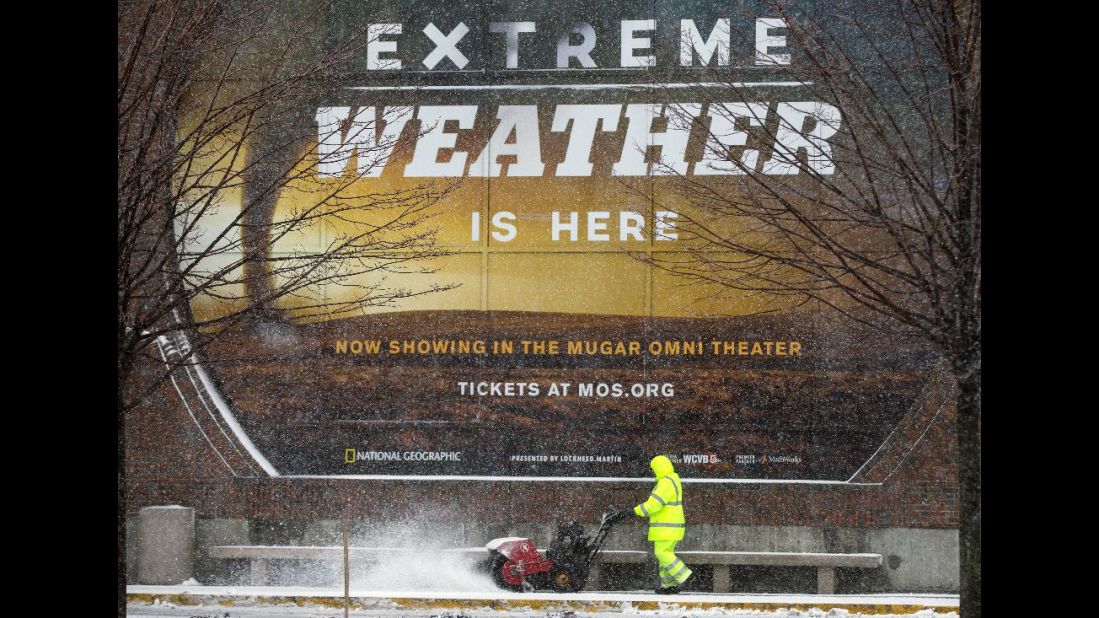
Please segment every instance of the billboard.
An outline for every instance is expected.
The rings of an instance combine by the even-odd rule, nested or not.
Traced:
[[[753,233],[752,222],[702,207],[708,191],[725,197],[746,193],[745,169],[802,184],[807,201],[836,166],[831,147],[843,130],[843,113],[787,70],[799,60],[784,38],[784,23],[762,6],[693,2],[429,3],[404,1],[369,8],[348,4],[333,8],[327,36],[359,27],[372,34],[363,52],[345,68],[343,81],[298,104],[280,131],[299,132],[308,144],[299,179],[279,192],[271,217],[293,217],[336,186],[375,196],[373,209],[325,208],[309,234],[290,234],[276,246],[284,254],[349,238],[366,238],[382,251],[407,256],[324,285],[325,311],[311,302],[282,299],[283,320],[223,331],[201,355],[210,361],[189,382],[208,397],[207,439],[249,475],[612,479],[648,476],[647,463],[656,453],[670,456],[685,478],[846,481],[874,454],[916,399],[936,358],[927,348],[893,339],[831,304],[781,292],[743,289],[680,273],[676,264],[736,262],[744,257],[712,240]],[[215,318],[233,298],[200,298],[191,309],[201,319]],[[246,199],[247,188],[226,197],[218,217],[234,216]],[[379,300],[364,308],[349,301],[365,288]],[[394,203],[418,213],[409,221],[394,216]]]

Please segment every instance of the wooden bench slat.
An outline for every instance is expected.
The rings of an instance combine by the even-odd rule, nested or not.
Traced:
[[[342,559],[344,549],[340,546],[210,546],[208,555],[213,558],[238,559]],[[348,551],[354,558],[382,554],[406,554],[417,550],[410,548],[383,548],[350,546]],[[426,551],[441,551],[449,553],[466,554],[473,556],[487,555],[485,548],[449,548],[442,550],[422,550]]]
[[[690,563],[692,558],[696,563],[707,564],[725,564],[730,565],[830,567],[847,568],[878,568],[882,563],[882,556],[878,554],[801,553],[787,552],[723,552],[684,551],[675,553]]]

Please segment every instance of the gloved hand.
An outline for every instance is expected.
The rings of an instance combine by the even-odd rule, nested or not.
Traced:
[[[634,514],[634,510],[631,508],[627,508],[621,510],[616,513],[616,519],[618,520],[625,519],[629,517]]]

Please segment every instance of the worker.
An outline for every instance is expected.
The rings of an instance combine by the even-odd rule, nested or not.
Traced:
[[[659,594],[678,594],[694,573],[674,552],[676,544],[684,537],[686,528],[682,484],[669,458],[662,454],[652,459],[650,466],[656,478],[656,484],[647,500],[633,508],[621,511],[620,515],[625,516],[631,513],[649,519],[648,540],[653,542],[653,550],[659,566],[660,587],[654,591]]]

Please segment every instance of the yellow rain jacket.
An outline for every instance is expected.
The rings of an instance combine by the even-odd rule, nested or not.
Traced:
[[[670,460],[662,455],[654,458],[650,465],[656,478],[656,484],[648,499],[634,508],[634,513],[640,517],[649,517],[648,541],[669,541],[683,539],[685,532],[685,517],[683,503],[683,491],[681,483]]]

